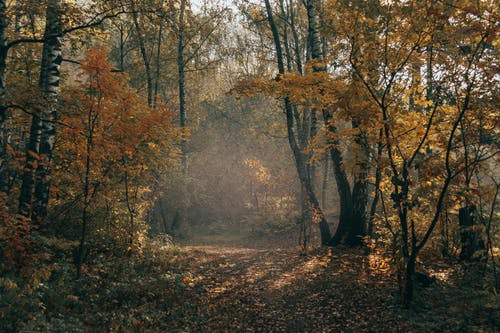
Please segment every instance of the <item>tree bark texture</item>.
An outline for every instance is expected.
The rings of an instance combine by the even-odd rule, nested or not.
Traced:
[[[5,91],[6,87],[5,85],[6,65],[8,49],[7,47],[6,32],[7,27],[6,12],[6,0],[0,0],[0,192],[7,192],[8,176],[8,170],[7,166],[8,158],[7,146],[8,142],[8,134],[5,127],[5,124],[7,116],[7,111],[5,99]]]
[[[486,245],[481,233],[481,226],[478,222],[477,215],[477,209],[475,205],[469,205],[459,209],[459,219],[461,242],[461,246],[460,259],[468,261],[476,259],[477,261],[486,255]]]
[[[35,184],[35,172],[38,162],[42,123],[40,114],[40,110],[35,110],[35,114],[33,116],[30,129],[29,140],[27,147],[26,157],[19,200],[19,204],[18,213],[26,217],[31,217],[33,192]]]
[[[179,124],[182,129],[186,129],[187,126],[186,111],[185,80],[185,60],[184,55],[185,47],[184,38],[185,12],[187,0],[181,0],[177,25],[177,57],[176,59],[178,75],[178,82],[179,116],[180,122]],[[172,231],[179,230],[186,220],[187,216],[186,202],[187,198],[186,184],[187,180],[188,170],[187,141],[184,135],[180,143],[181,147],[181,170],[183,178],[180,207],[177,209],[174,220],[172,223]]]
[[[367,216],[368,194],[368,178],[370,169],[369,162],[369,157],[370,151],[365,131],[361,131],[355,138],[355,142],[357,146],[357,154],[354,181],[352,192],[352,200],[353,210],[351,224],[351,231],[348,236],[347,243],[351,245],[361,245],[366,234],[367,230]],[[352,119],[352,128],[359,128],[359,123],[357,119]]]
[[[28,146],[19,202],[19,213],[28,217],[33,214],[34,219],[39,220],[45,217],[50,187],[50,165],[55,138],[55,124],[57,109],[57,98],[60,75],[60,65],[62,61],[60,40],[61,34],[61,0],[50,0],[47,6],[46,21],[39,85],[45,109],[38,108],[33,115]],[[33,192],[35,187],[36,202],[33,206]],[[38,178],[35,178],[35,170]]]
[[[134,0],[130,0],[130,4],[132,13],[132,16],[139,44],[139,46],[143,60],[145,68],[146,79],[147,89],[147,94],[148,106],[151,106],[153,101],[153,81],[150,60],[147,53],[144,39],[144,35],[138,17],[138,12]]]
[[[42,93],[45,100],[46,106],[42,113],[42,123],[40,145],[40,161],[36,173],[35,200],[33,210],[33,220],[41,220],[45,218],[47,214],[47,207],[49,198],[51,165],[56,133],[56,124],[58,107],[57,103],[60,78],[60,67],[62,60],[62,54],[60,37],[62,32],[61,21],[61,9],[62,4],[60,0],[52,0],[48,3],[45,32],[40,77],[40,84]]]
[[[159,86],[161,67],[161,47],[162,43],[161,43],[163,36],[163,22],[161,21],[159,22],[158,33],[157,45],[156,62],[155,79],[154,88],[153,107],[156,107],[157,105],[159,90]]]
[[[185,46],[184,41],[184,17],[186,4],[186,0],[181,0],[178,25],[177,65],[178,73],[178,84],[179,104],[180,128],[186,128],[187,124],[186,114],[185,85],[185,69],[184,50]],[[187,143],[184,137],[181,143],[182,165],[183,176],[186,176],[188,168],[187,159]]]

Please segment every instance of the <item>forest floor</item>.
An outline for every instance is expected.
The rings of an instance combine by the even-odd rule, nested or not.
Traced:
[[[468,270],[437,261],[428,270],[435,279],[431,285],[417,288],[415,303],[411,309],[401,309],[397,295],[397,284],[386,260],[377,254],[366,254],[363,249],[335,248],[312,248],[307,255],[302,255],[298,247],[290,246],[288,241],[250,239],[231,241],[229,236],[212,243],[209,238],[194,240],[173,247],[157,244],[143,254],[141,260],[119,259],[97,261],[87,267],[84,278],[79,284],[67,289],[49,289],[40,301],[44,303],[44,316],[31,315],[31,322],[18,325],[15,331],[74,332],[498,332],[500,328],[500,309],[498,297],[489,292],[480,272]]]
[[[138,316],[127,325],[119,326],[118,331],[221,332],[494,332],[500,330],[500,312],[498,298],[484,290],[484,281],[478,278],[478,272],[468,273],[461,270],[451,270],[449,265],[444,262],[435,262],[430,271],[435,280],[429,287],[417,287],[415,305],[410,309],[402,309],[399,304],[396,281],[391,273],[387,260],[376,254],[367,255],[362,249],[336,248],[313,248],[307,255],[303,255],[298,247],[290,246],[290,241],[253,239],[233,240],[229,235],[214,241],[210,238],[192,240],[179,246],[170,266],[183,270],[177,279],[179,290],[176,297],[147,285],[144,291],[150,295],[134,309]],[[160,303],[161,311],[150,317],[144,316],[144,311],[157,312]]]
[[[191,271],[202,277],[208,309],[206,319],[197,326],[191,326],[188,330],[212,332],[433,332],[492,332],[500,328],[500,315],[498,304],[484,302],[484,294],[468,290],[451,282],[450,270],[435,271],[436,281],[431,285],[417,290],[417,299],[412,310],[404,310],[399,305],[396,286],[387,262],[378,255],[368,255],[359,249],[337,248],[333,249],[317,248],[304,257],[297,248],[270,246],[266,248],[260,247],[204,245],[191,245],[184,248],[196,258],[191,264]],[[456,276],[453,282],[459,282]]]

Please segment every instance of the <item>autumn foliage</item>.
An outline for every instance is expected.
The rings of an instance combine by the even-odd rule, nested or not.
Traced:
[[[106,210],[107,217],[102,222],[92,221],[92,229],[98,237],[108,238],[110,223],[116,231],[115,238],[125,244],[137,246],[136,241],[143,237],[146,228],[141,223],[154,197],[156,188],[150,184],[161,180],[157,178],[164,167],[173,161],[175,154],[174,144],[179,133],[171,126],[172,114],[168,105],[160,105],[155,108],[148,107],[146,101],[129,86],[127,75],[119,73],[112,73],[111,66],[107,60],[108,54],[104,47],[97,47],[88,52],[82,63],[76,86],[68,91],[64,116],[61,120],[64,124],[61,134],[61,142],[58,157],[59,171],[64,171],[58,179],[58,184],[54,187],[55,195],[69,184],[73,184],[70,192],[64,192],[65,202],[70,195],[82,209],[87,210],[90,215]],[[108,229],[103,228],[108,222]]]
[[[0,332],[257,331],[309,332],[332,331],[409,331],[494,332],[499,326],[498,290],[499,226],[499,81],[498,4],[492,0],[386,1],[334,0],[237,0],[233,7],[214,0],[199,4],[188,0],[110,1],[0,1]]]

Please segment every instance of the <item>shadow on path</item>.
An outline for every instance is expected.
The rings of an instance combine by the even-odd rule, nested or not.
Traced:
[[[467,295],[461,295],[457,287],[448,282],[438,282],[430,288],[418,291],[420,298],[416,307],[411,310],[400,309],[397,297],[397,284],[390,271],[388,261],[375,254],[365,255],[362,250],[339,247],[333,248],[316,248],[306,256],[302,256],[298,247],[280,247],[281,243],[266,243],[234,245],[229,242],[222,245],[206,242],[202,244],[183,245],[183,249],[193,257],[189,269],[201,279],[208,309],[202,326],[189,328],[193,331],[208,332],[425,332],[494,332],[497,321],[486,315],[476,316],[467,314],[467,310],[461,308],[454,312],[449,311],[450,303],[465,302]],[[454,295],[454,299],[443,301],[443,295]]]

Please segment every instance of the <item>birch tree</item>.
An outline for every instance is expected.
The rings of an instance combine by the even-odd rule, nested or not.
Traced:
[[[46,104],[45,108],[41,114],[42,122],[39,154],[40,158],[38,167],[36,173],[35,200],[33,210],[34,219],[41,220],[45,218],[47,214],[47,206],[50,192],[51,166],[56,133],[56,123],[58,111],[58,100],[60,76],[60,68],[62,60],[62,49],[61,40],[62,28],[61,24],[62,4],[61,0],[51,0],[48,4],[46,29],[44,39],[45,40],[42,52],[42,61],[40,75],[40,83],[42,94]]]
[[[55,138],[55,123],[57,115],[57,100],[60,77],[60,66],[62,61],[61,46],[61,0],[52,0],[47,3],[45,32],[43,37],[42,61],[40,71],[39,87],[42,95],[43,107],[36,110],[32,119],[29,142],[27,149],[23,180],[19,202],[19,212],[23,215],[28,216],[32,214],[32,218],[38,222],[46,216],[46,209],[48,201],[50,186],[50,166]],[[37,201],[33,202],[33,190]]]
[[[331,237],[327,221],[321,208],[315,193],[308,170],[306,158],[300,148],[298,142],[296,134],[294,132],[294,121],[293,106],[288,97],[284,97],[284,109],[286,117],[288,140],[294,156],[297,172],[301,185],[305,191],[305,198],[310,206],[311,213],[319,224],[321,236],[321,240],[323,244],[327,244]],[[275,48],[276,55],[276,59],[278,66],[278,77],[285,74],[285,67],[280,35],[274,19],[271,6],[269,0],[265,0],[267,19],[271,30]]]

